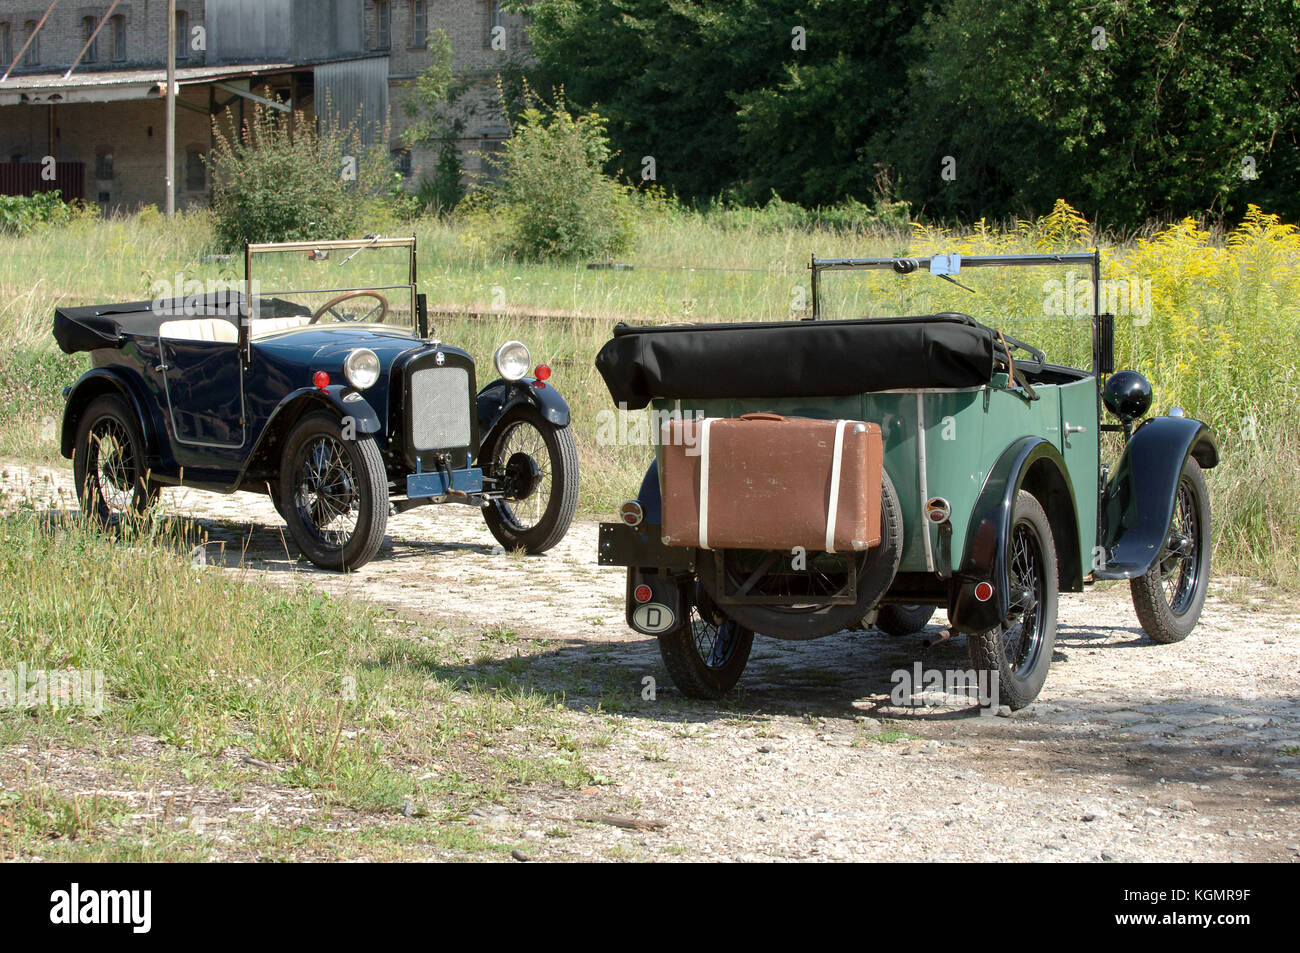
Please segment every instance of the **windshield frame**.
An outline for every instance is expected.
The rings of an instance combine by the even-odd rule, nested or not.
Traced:
[[[893,271],[902,277],[914,274],[951,275],[963,268],[996,267],[1036,267],[1060,265],[1089,265],[1092,277],[1092,374],[1100,376],[1114,369],[1105,365],[1113,363],[1113,320],[1104,323],[1101,311],[1101,262],[1099,249],[1090,252],[984,255],[959,255],[959,270],[950,273],[945,266],[952,255],[939,254],[928,256],[884,258],[850,258],[820,259],[813,255],[810,260],[812,312],[810,320],[822,320],[820,307],[819,280],[821,273],[826,272],[868,269]],[[939,259],[939,270],[932,270],[935,261]]]
[[[246,243],[244,251],[245,279],[245,299],[255,308],[257,282],[254,272],[254,259],[257,254],[327,251],[332,254],[343,253],[341,263],[366,250],[376,248],[408,248],[407,283],[382,287],[406,289],[409,293],[414,323],[408,332],[421,340],[428,336],[427,315],[417,284],[417,253],[415,237],[384,237],[373,235],[364,238],[331,240],[258,243]],[[355,287],[310,289],[289,289],[296,292],[365,291],[371,286],[359,285]]]

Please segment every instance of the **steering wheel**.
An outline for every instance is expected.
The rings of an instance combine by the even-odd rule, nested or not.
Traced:
[[[372,323],[383,323],[389,309],[389,301],[377,291],[371,290],[355,290],[343,293],[327,301],[312,314],[308,324],[313,326],[327,312],[332,313],[339,321],[348,322],[361,322],[370,320],[370,315],[379,310],[379,317]],[[346,318],[335,310],[336,306],[350,299],[363,296],[372,297],[378,300],[379,304],[369,312],[361,318]]]

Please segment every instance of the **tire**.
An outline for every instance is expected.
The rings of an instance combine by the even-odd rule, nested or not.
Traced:
[[[1056,634],[1058,601],[1058,566],[1050,525],[1040,503],[1030,494],[1021,490],[1016,500],[1010,547],[1007,554],[1009,583],[1012,588],[1033,590],[1011,604],[1013,613],[1020,613],[1010,626],[999,626],[981,633],[967,634],[970,661],[975,669],[996,674],[998,702],[1016,710],[1032,703],[1041,690],[1050,666]]]
[[[892,636],[902,636],[920,632],[925,628],[935,611],[935,607],[926,605],[886,605],[880,607],[875,624],[877,629]]]
[[[688,607],[683,623],[676,628],[658,636],[660,654],[674,684],[685,696],[695,699],[715,700],[723,697],[734,688],[745,668],[751,651],[754,633],[716,609],[696,581],[692,580],[684,597]]]
[[[888,474],[882,472],[881,507],[881,543],[858,555],[857,602],[846,605],[821,604],[793,607],[749,604],[727,604],[724,611],[743,625],[772,637],[795,640],[816,639],[855,626],[889,588],[898,569],[902,553],[903,521],[896,491]],[[696,563],[702,585],[714,602],[721,590],[714,553],[710,551],[698,551]],[[808,552],[807,558],[810,566],[823,554]]]
[[[74,447],[74,478],[81,511],[90,520],[104,527],[115,521],[135,521],[143,517],[157,500],[160,490],[148,477],[145,445],[139,423],[127,402],[117,395],[106,394],[92,400],[80,417]]]
[[[278,507],[302,553],[317,567],[335,571],[354,571],[375,557],[384,539],[389,505],[387,478],[381,455],[372,437],[366,435],[346,440],[339,419],[329,412],[315,412],[305,417],[294,426],[285,444],[279,480],[280,503]]]
[[[564,537],[573,519],[578,504],[579,470],[576,442],[570,427],[557,427],[544,419],[538,410],[530,405],[514,407],[499,421],[479,451],[479,464],[488,475],[502,481],[506,498],[492,501],[482,512],[489,530],[507,551],[522,550],[529,554],[540,554],[552,548]]]
[[[1139,623],[1150,638],[1158,644],[1171,644],[1185,639],[1197,623],[1204,604],[1210,577],[1211,551],[1211,512],[1208,488],[1201,468],[1195,459],[1189,458],[1184,466],[1176,493],[1170,530],[1157,560],[1146,574],[1130,581],[1131,594]]]

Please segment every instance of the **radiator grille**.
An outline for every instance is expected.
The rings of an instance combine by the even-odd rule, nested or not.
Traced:
[[[410,380],[411,402],[411,436],[413,450],[417,451],[468,447],[471,442],[471,426],[469,404],[469,374],[463,367],[421,368],[412,374]]]

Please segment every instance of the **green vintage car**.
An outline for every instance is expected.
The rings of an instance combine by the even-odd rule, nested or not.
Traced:
[[[679,690],[694,698],[718,698],[733,688],[744,670],[755,634],[781,639],[812,639],[870,625],[897,635],[922,631],[937,607],[946,610],[950,635],[965,634],[973,669],[995,687],[996,703],[1020,709],[1039,695],[1053,655],[1059,592],[1077,592],[1098,579],[1129,579],[1138,620],[1153,642],[1168,643],[1185,639],[1199,618],[1210,576],[1210,502],[1203,470],[1218,464],[1217,442],[1206,425],[1173,408],[1168,415],[1144,419],[1152,403],[1152,387],[1135,371],[1114,372],[1115,317],[1102,312],[1101,256],[1091,253],[878,259],[812,259],[812,316],[799,321],[616,328],[596,360],[614,401],[627,411],[650,410],[661,420],[677,417],[735,418],[758,411],[793,418],[842,419],[879,424],[883,445],[880,542],[862,552],[812,553],[793,561],[786,550],[703,549],[665,544],[662,533],[661,445],[635,498],[622,506],[619,521],[600,525],[599,563],[627,567],[627,621],[632,628],[657,638],[665,664]],[[959,285],[969,269],[1080,267],[1091,271],[1090,332],[1091,365],[1084,369],[1051,362],[1042,351],[964,313],[944,312],[909,317],[824,320],[820,305],[825,272],[890,272]],[[1103,454],[1105,431],[1116,431],[1114,453]]]

